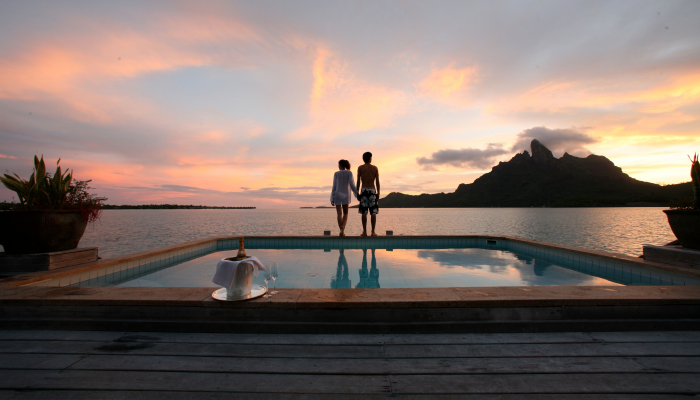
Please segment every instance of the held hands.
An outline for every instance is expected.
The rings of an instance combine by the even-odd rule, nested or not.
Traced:
[[[332,200],[331,202],[331,206],[335,206],[334,202]]]

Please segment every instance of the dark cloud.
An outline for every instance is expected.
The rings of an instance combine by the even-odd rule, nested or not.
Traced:
[[[443,267],[451,268],[458,267],[475,270],[481,270],[488,265],[511,266],[513,260],[499,259],[493,259],[488,256],[489,254],[480,249],[442,249],[438,250],[418,250],[417,257],[424,259],[429,259]]]
[[[592,153],[584,146],[599,142],[599,140],[585,133],[585,128],[552,129],[543,126],[527,129],[518,134],[516,143],[511,150],[518,152],[525,150],[530,150],[530,144],[534,138],[551,150],[555,156],[561,156],[565,151],[572,155],[583,157],[590,155]]]
[[[434,169],[435,165],[448,165],[460,168],[476,168],[483,169],[488,168],[493,165],[495,157],[509,153],[509,151],[504,149],[501,144],[489,144],[486,149],[465,148],[459,149],[445,149],[435,152],[429,157],[418,157],[416,161],[423,169],[428,170]]]

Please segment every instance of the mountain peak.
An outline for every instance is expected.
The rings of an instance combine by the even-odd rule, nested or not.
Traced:
[[[547,147],[540,143],[537,139],[533,139],[531,143],[532,158],[533,158],[535,164],[545,164],[555,159],[552,153]]]

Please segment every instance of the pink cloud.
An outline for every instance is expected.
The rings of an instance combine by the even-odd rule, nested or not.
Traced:
[[[353,74],[347,62],[326,48],[318,48],[312,67],[314,81],[309,101],[309,123],[292,133],[291,138],[302,138],[316,135],[320,141],[346,133],[366,131],[372,129],[390,127],[397,117],[407,112],[410,101],[406,94],[397,90],[392,90],[380,85],[374,85],[364,81]]]
[[[468,107],[474,104],[469,98],[469,91],[475,83],[480,81],[479,69],[475,66],[456,69],[454,65],[439,69],[433,68],[429,75],[416,85],[419,93],[430,98],[434,101],[450,104],[455,106]]]

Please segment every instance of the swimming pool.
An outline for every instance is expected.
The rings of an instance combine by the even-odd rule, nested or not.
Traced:
[[[246,254],[257,256],[263,263],[278,262],[281,273],[277,281],[277,288],[418,288],[441,287],[532,286],[699,285],[700,279],[679,274],[648,268],[627,262],[511,240],[480,237],[392,237],[370,238],[273,238],[255,237],[246,239]],[[213,287],[217,287],[211,281],[218,261],[223,258],[234,256],[237,248],[237,240],[219,240],[216,244],[172,257],[154,258],[142,263],[70,284],[76,286]],[[254,282],[264,284],[261,274]]]

